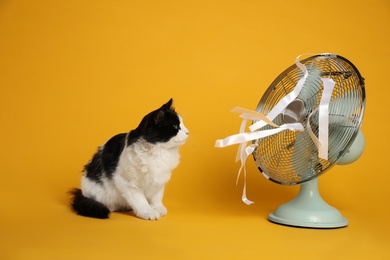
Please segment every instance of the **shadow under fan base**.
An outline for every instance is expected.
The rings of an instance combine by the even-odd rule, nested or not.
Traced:
[[[278,207],[275,212],[269,214],[268,219],[272,222],[279,224],[298,227],[317,228],[340,228],[348,225],[348,219],[342,216],[337,209],[329,205],[323,200],[318,191],[318,177],[312,180],[302,184],[301,185],[299,193],[294,199]]]

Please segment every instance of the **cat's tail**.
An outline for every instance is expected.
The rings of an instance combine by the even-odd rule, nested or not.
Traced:
[[[73,197],[72,196],[71,206],[74,211],[79,215],[90,217],[94,218],[105,219],[109,217],[110,211],[105,205],[93,199],[85,197],[80,189],[76,188],[69,192]]]

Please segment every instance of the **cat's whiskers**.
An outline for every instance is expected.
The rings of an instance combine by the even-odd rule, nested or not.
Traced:
[[[190,133],[189,137],[188,137],[185,145],[189,145],[191,148],[198,149],[202,150],[204,152],[208,151],[207,150],[205,146],[203,144],[197,140],[193,133]]]

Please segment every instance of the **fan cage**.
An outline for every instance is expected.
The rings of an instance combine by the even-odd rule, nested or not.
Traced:
[[[303,183],[321,175],[335,164],[344,154],[352,144],[358,133],[363,118],[365,103],[365,93],[364,80],[355,66],[347,59],[338,55],[330,54],[320,54],[301,61],[307,68],[309,75],[303,88],[297,98],[305,103],[303,114],[297,122],[301,123],[305,128],[304,132],[284,131],[278,134],[254,141],[258,145],[252,155],[260,171],[270,180],[283,185],[294,185]],[[314,134],[318,136],[319,106],[323,91],[323,84],[320,78],[332,78],[336,84],[334,88],[329,106],[329,112],[328,161],[318,157],[318,150],[308,133],[306,124],[310,114],[310,126]],[[279,75],[268,88],[258,104],[256,111],[263,114],[267,115],[279,101],[294,89],[299,79],[303,77],[303,73],[296,65],[292,65]],[[272,122],[281,125],[286,123],[281,112]],[[267,125],[258,130],[265,130],[275,128]]]

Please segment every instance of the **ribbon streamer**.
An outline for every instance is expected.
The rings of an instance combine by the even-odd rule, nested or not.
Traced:
[[[328,146],[329,126],[329,105],[334,88],[336,84],[331,78],[321,78],[324,88],[321,99],[320,104],[318,109],[314,110],[308,117],[306,128],[307,128],[309,134],[312,139],[318,150],[318,157],[328,161]],[[319,139],[315,136],[310,125],[310,117],[319,109],[319,121],[318,125],[319,131]]]
[[[217,140],[215,146],[216,147],[224,147],[236,144],[240,144],[236,157],[236,161],[241,160],[241,165],[238,174],[236,182],[237,185],[241,174],[242,170],[244,170],[244,185],[242,199],[243,202],[248,205],[254,203],[247,198],[246,193],[246,170],[245,166],[246,160],[250,154],[252,154],[257,146],[256,144],[251,144],[246,146],[247,142],[256,140],[270,136],[287,130],[296,131],[304,131],[304,127],[300,123],[296,123],[284,124],[280,126],[272,122],[268,123],[276,128],[266,130],[251,132],[245,132],[245,128],[248,120],[264,120],[264,122],[270,121],[262,114],[255,111],[250,110],[238,107],[237,107],[232,110],[232,112],[242,112],[240,116],[243,120],[240,129],[240,133],[226,137],[226,138]]]

